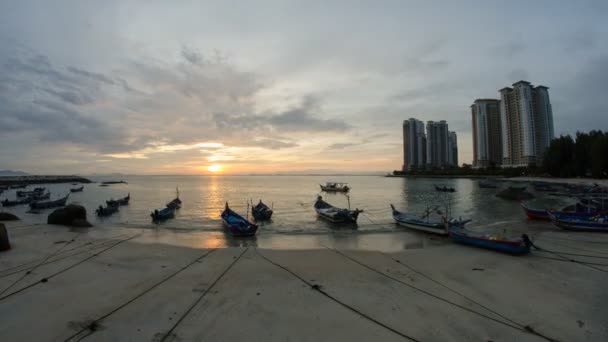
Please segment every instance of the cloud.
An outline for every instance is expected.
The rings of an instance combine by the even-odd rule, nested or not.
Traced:
[[[286,148],[290,148],[299,146],[297,143],[288,141],[284,141],[275,139],[257,139],[252,141],[249,145],[250,146],[260,147],[273,150],[277,150]]]
[[[335,143],[331,145],[330,145],[325,149],[329,150],[337,150],[360,145],[362,143]]]
[[[76,75],[80,76],[100,82],[105,83],[110,85],[114,85],[115,83],[116,82],[102,74],[98,73],[90,72],[85,70],[69,66],[71,67],[67,67],[67,70]]]

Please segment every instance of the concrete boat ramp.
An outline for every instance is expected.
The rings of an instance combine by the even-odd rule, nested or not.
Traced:
[[[227,247],[212,235],[177,234],[146,230],[114,228],[75,230],[54,226],[11,223],[8,227],[14,249],[0,254],[0,341],[405,341],[608,341],[608,236],[593,234],[568,234],[557,231],[542,232],[535,240],[545,248],[569,255],[536,252],[529,256],[517,257],[442,242],[431,247],[388,252],[379,250],[341,248],[339,244],[320,242],[316,248],[298,249],[265,248],[265,239],[272,239],[274,246],[280,238],[260,236],[255,243],[242,242],[240,247]],[[395,241],[410,239],[412,234],[394,233],[383,237]]]

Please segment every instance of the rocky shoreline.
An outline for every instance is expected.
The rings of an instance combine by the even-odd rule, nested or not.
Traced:
[[[52,176],[36,175],[29,175],[27,176],[0,176],[0,186],[16,185],[27,184],[25,185],[34,184],[63,183],[92,183],[92,181],[86,178],[80,176],[72,175],[56,175]]]

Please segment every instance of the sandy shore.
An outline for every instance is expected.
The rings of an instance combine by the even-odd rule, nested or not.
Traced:
[[[394,247],[369,249],[347,243],[326,249],[322,239],[304,236],[260,237],[255,241],[235,243],[235,247],[213,248],[223,244],[211,235],[114,228],[75,230],[53,226],[10,223],[8,227],[14,249],[0,254],[0,336],[3,341],[202,341],[408,341],[608,341],[608,293],[605,288],[608,277],[608,235],[566,233],[558,230],[541,232],[535,241],[546,249],[588,256],[569,256],[594,265],[561,261],[553,254],[536,252],[528,256],[516,257],[444,242],[430,243],[421,248],[408,249],[397,234],[366,238],[395,240],[400,249]],[[295,247],[300,240],[305,249]],[[264,248],[276,245],[288,248]]]

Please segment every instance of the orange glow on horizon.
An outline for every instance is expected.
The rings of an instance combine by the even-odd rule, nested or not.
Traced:
[[[212,173],[219,173],[223,171],[223,166],[218,164],[212,164],[207,167],[207,170]]]

